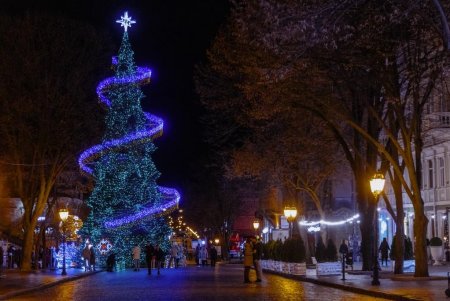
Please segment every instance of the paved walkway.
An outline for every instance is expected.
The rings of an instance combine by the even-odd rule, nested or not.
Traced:
[[[12,297],[34,291],[43,289],[54,286],[58,284],[70,281],[94,274],[99,272],[86,272],[82,269],[77,269],[69,268],[67,271],[67,275],[63,276],[61,274],[61,270],[41,270],[28,273],[15,270],[4,270],[4,274],[0,278],[0,300],[7,300]]]
[[[365,272],[361,271],[361,264],[356,263],[353,270],[347,271],[345,281],[342,279],[342,275],[326,276],[317,276],[314,270],[307,269],[307,276],[300,279],[299,280],[347,290],[352,292],[395,300],[450,300],[445,294],[445,291],[448,287],[447,272],[450,272],[450,265],[433,266],[429,265],[429,271],[430,277],[418,278],[414,278],[412,273],[406,273],[402,275],[394,275],[392,271],[392,267],[384,267],[379,276],[380,286],[374,286],[371,284],[372,280],[372,272]]]
[[[350,271],[346,275],[346,281],[341,280],[343,275],[335,276],[323,276],[319,277],[314,274],[314,270],[308,270],[307,276],[302,278],[297,278],[301,281],[337,288],[355,293],[364,294],[370,296],[395,300],[450,300],[445,294],[447,287],[447,272],[450,271],[450,265],[444,266],[430,266],[430,277],[423,279],[413,278],[411,274],[395,276],[391,271],[381,271],[380,276],[381,286],[371,286],[371,273],[361,272],[357,264],[354,271]],[[43,271],[28,273],[24,273],[7,269],[5,278],[0,278],[0,300],[7,300],[10,298],[57,285],[58,284],[91,275],[97,272],[84,272],[80,269],[68,269],[68,275],[62,276],[60,270],[56,271]]]

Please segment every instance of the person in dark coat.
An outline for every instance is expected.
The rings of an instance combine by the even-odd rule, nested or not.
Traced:
[[[152,244],[150,242],[149,244],[145,246],[145,256],[148,269],[148,275],[151,275],[152,264],[153,258],[155,255],[155,250]]]
[[[160,270],[161,266],[164,261],[164,253],[162,249],[160,248],[158,244],[156,244],[154,249],[155,259],[155,267],[157,270],[157,274],[160,275]]]
[[[84,261],[85,271],[89,271],[90,269],[90,260],[91,254],[90,256],[91,250],[88,244],[86,244],[86,245],[82,252],[82,256]]]
[[[386,266],[388,265],[388,255],[390,248],[390,247],[386,239],[387,238],[383,238],[383,240],[380,245],[379,248],[380,253],[381,251],[381,262],[383,266],[383,262],[385,262]]]
[[[4,264],[3,260],[4,262],[3,257],[4,257],[3,246],[0,245],[0,277],[2,276],[3,270],[3,262]]]
[[[199,266],[200,266],[200,246],[198,243],[195,250],[195,255],[196,265]]]
[[[211,246],[210,251],[210,255],[211,267],[214,267],[216,263],[217,259],[217,251],[215,247],[213,246]]]
[[[107,264],[107,271],[109,272],[113,272],[115,265],[115,253],[111,253],[108,257],[106,262]]]
[[[96,258],[94,249],[92,245],[89,245],[90,251],[90,257],[89,262],[90,270],[94,271],[96,270],[95,267],[95,262]]]

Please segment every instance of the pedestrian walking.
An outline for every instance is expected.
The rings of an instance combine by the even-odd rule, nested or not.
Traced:
[[[341,256],[344,256],[344,258],[347,253],[348,255],[349,250],[345,239],[343,239],[339,249],[339,254],[340,252]]]
[[[159,244],[156,244],[154,250],[155,263],[155,267],[157,270],[157,275],[160,275],[160,270],[161,266],[164,261],[164,253],[162,249],[160,248]]]
[[[106,260],[107,266],[107,271],[109,272],[113,272],[115,267],[115,253],[111,253],[107,258],[107,262]]]
[[[387,267],[388,265],[388,255],[390,248],[390,247],[386,239],[387,238],[383,238],[383,240],[380,245],[379,248],[380,253],[381,251],[381,263],[383,267],[383,263],[384,261]]]
[[[202,267],[207,265],[208,253],[208,252],[205,246],[204,245],[200,248],[200,252],[199,259],[201,263]]]
[[[195,250],[195,255],[196,265],[199,266],[200,266],[200,246],[198,243]]]
[[[152,264],[154,256],[155,250],[152,244],[150,242],[149,244],[145,246],[145,256],[148,269],[148,275],[151,275]]]
[[[208,255],[210,255],[211,267],[215,267],[215,266],[217,259],[217,251],[215,247],[216,246],[211,246],[210,250],[210,254]]]
[[[3,278],[3,269],[4,259],[4,255],[3,246],[0,245],[0,278]]]
[[[173,242],[172,247],[171,245],[170,256],[168,267],[170,268],[173,262],[175,268],[178,268],[178,260],[179,262],[178,255],[178,251],[179,253],[178,247],[176,242]]]
[[[262,243],[259,237],[257,236],[254,242],[253,251],[253,257],[254,265],[256,272],[257,278],[256,282],[261,282],[262,280],[262,272],[261,261],[263,252],[263,248]]]
[[[91,252],[89,248],[89,244],[86,244],[85,248],[83,250],[82,255],[84,262],[85,271],[89,271],[90,269],[90,252]]]
[[[141,251],[140,247],[136,244],[133,249],[132,251],[132,255],[134,267],[134,271],[139,271],[140,269],[140,261]]]
[[[245,244],[244,245],[244,283],[250,283],[250,277],[249,279],[250,270],[253,264],[253,247],[250,236],[248,237]]]
[[[91,271],[95,271],[96,270],[95,265],[96,257],[95,253],[95,249],[94,249],[92,244],[90,244],[89,247],[90,253],[90,257],[89,261],[90,269]]]
[[[14,268],[14,257],[15,249],[13,245],[10,245],[7,252],[8,258],[8,260],[7,265],[8,269]]]

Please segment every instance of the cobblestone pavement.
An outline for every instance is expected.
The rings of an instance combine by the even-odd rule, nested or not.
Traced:
[[[449,301],[450,299],[446,297],[445,292],[449,285],[447,278],[448,272],[450,272],[450,266],[445,264],[436,266],[430,265],[429,270],[430,277],[422,278],[414,278],[412,273],[406,273],[402,275],[393,275],[391,263],[389,261],[389,267],[382,267],[383,269],[380,273],[380,286],[375,286],[371,285],[372,278],[370,272],[361,272],[361,263],[354,264],[355,271],[350,271],[346,276],[346,280],[342,281],[342,275],[336,276],[330,276],[318,277],[313,274],[307,275],[307,280],[313,281],[318,280],[322,285],[326,284],[337,285],[344,289],[348,289],[353,292],[358,292],[358,290],[364,290],[369,291],[375,294],[379,292],[388,294],[394,296],[401,296],[409,298],[412,300]]]
[[[129,301],[136,300],[266,300],[334,300],[387,300],[357,294],[338,289],[327,287],[269,274],[265,274],[263,282],[247,284],[243,283],[243,265],[231,264],[220,264],[214,268],[189,266],[185,268],[173,269],[165,269],[161,271],[161,275],[147,275],[146,269],[136,272],[130,270],[112,273],[103,272],[73,281],[63,283],[55,286],[12,298],[9,300],[125,300]]]

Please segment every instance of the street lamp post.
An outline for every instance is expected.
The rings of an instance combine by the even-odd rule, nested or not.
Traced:
[[[289,224],[289,238],[293,237],[292,236],[292,223],[294,222],[297,215],[297,211],[296,207],[291,206],[286,206],[284,209],[284,214]]]
[[[59,214],[60,218],[62,222],[63,238],[63,267],[61,275],[67,275],[66,268],[66,227],[65,223],[68,217],[69,213],[67,209],[60,209]]]
[[[255,235],[256,235],[258,234],[258,230],[260,225],[260,221],[257,219],[256,218],[253,222],[253,227],[255,231]]]
[[[378,199],[379,195],[383,192],[385,181],[384,175],[378,172],[370,179],[370,187],[373,194],[375,198],[375,226],[374,228],[375,234],[373,250],[374,263],[373,270],[373,276],[372,285],[380,285],[379,276],[378,252]]]

